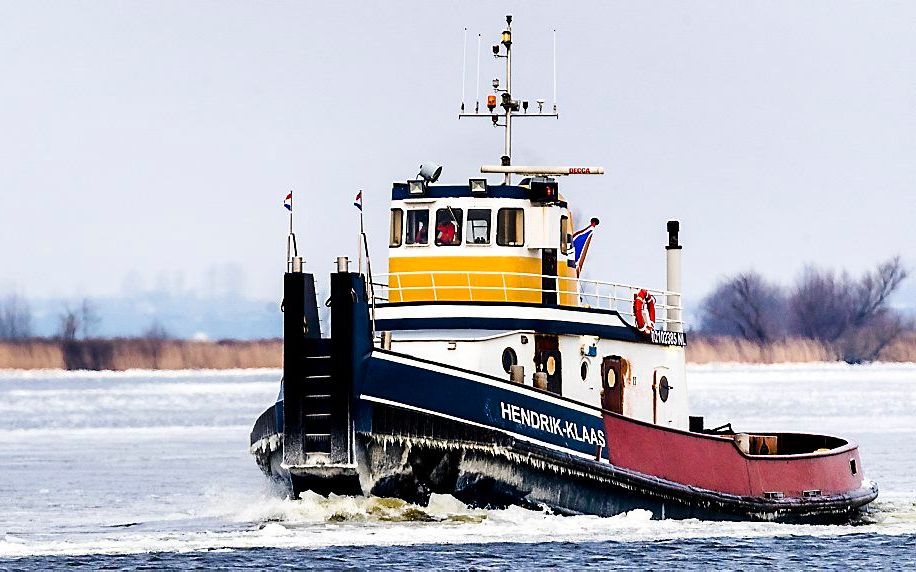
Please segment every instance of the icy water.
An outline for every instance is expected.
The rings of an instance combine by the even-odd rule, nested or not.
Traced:
[[[498,511],[471,510],[449,497],[434,497],[429,507],[410,506],[395,500],[309,497],[299,501],[288,501],[263,478],[247,451],[249,425],[277,394],[279,371],[74,373],[70,372],[0,372],[0,569],[93,568],[235,568],[250,567],[519,569],[602,567],[653,569],[855,568],[908,569],[916,568],[916,364],[856,366],[823,364],[799,366],[697,366],[689,369],[692,412],[706,415],[708,425],[731,420],[738,429],[803,430],[841,434],[858,440],[867,477],[880,483],[881,495],[865,522],[846,526],[821,526],[658,520],[641,510],[610,518],[558,516],[515,508]]]

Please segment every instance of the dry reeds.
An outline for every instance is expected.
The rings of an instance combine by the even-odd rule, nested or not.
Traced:
[[[49,340],[0,341],[0,369],[63,369],[65,364],[61,347],[58,342]]]
[[[86,368],[118,370],[135,369],[219,369],[280,367],[282,358],[282,340],[198,342],[194,341],[144,339],[114,339],[110,340],[87,340],[60,342],[53,340],[32,340],[9,342],[0,342],[0,369],[82,369]]]
[[[693,363],[727,362],[748,363],[797,363],[841,360],[841,356],[835,350],[820,342],[802,338],[790,338],[766,344],[760,344],[737,338],[714,336],[701,336],[695,335],[689,338],[687,349],[687,361]],[[878,361],[889,362],[916,362],[916,332],[910,332],[901,336],[882,350],[878,356]]]
[[[693,363],[728,362],[753,363],[818,362],[836,360],[837,356],[821,343],[807,339],[793,338],[767,344],[760,344],[737,338],[716,336],[712,337],[695,336],[688,338],[687,361]]]
[[[203,342],[197,341],[146,339],[85,340],[65,342],[42,339],[0,342],[0,369],[74,369],[87,368],[121,370],[132,369],[198,369],[273,368],[282,366],[282,340],[232,341]],[[727,362],[750,363],[790,363],[836,361],[839,357],[825,345],[815,341],[796,338],[765,344],[759,344],[735,338],[692,335],[688,338],[687,361],[693,363]],[[912,332],[902,336],[880,353],[879,361],[898,362],[916,362],[916,333]]]
[[[916,362],[916,332],[909,332],[902,335],[882,350],[880,357],[881,361],[900,362]]]

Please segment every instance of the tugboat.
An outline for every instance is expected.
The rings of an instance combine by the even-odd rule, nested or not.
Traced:
[[[487,97],[487,112],[461,110],[460,117],[482,117],[505,130],[505,152],[499,165],[482,166],[481,174],[501,175],[501,183],[478,177],[456,185],[437,184],[442,167],[423,165],[417,178],[392,184],[387,274],[373,276],[368,263],[353,273],[343,256],[330,278],[330,329],[322,338],[314,275],[303,270],[291,226],[287,271],[284,276],[284,375],[278,400],[259,417],[251,433],[250,450],[265,473],[287,484],[294,498],[307,489],[322,494],[389,496],[425,505],[432,493],[449,494],[470,505],[545,507],[562,514],[612,515],[638,508],[652,511],[655,518],[739,519],[796,522],[838,522],[850,520],[879,494],[876,485],[865,479],[856,443],[828,435],[734,431],[730,425],[707,429],[702,418],[688,415],[684,324],[682,320],[680,223],[667,221],[667,283],[664,290],[586,279],[580,273],[598,218],[576,230],[568,201],[559,191],[559,176],[603,174],[602,167],[514,165],[511,158],[511,124],[519,117],[557,117],[556,104],[545,112],[543,99],[530,114],[528,102],[514,99],[511,81],[512,19],[509,15],[493,56],[505,59],[505,88]]]

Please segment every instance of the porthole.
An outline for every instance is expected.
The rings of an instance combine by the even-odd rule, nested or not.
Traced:
[[[551,355],[547,358],[546,365],[546,370],[547,374],[551,376],[556,373],[556,361],[555,357]]]
[[[502,353],[502,366],[505,372],[508,373],[510,372],[512,366],[517,364],[517,357],[516,353],[512,347],[506,347]]]
[[[612,368],[607,370],[607,387],[612,388],[616,385],[617,377],[616,371]]]
[[[662,402],[666,402],[668,400],[671,387],[666,376],[662,376],[659,382],[659,396]]]
[[[583,360],[581,363],[580,370],[581,379],[584,381],[588,378],[587,377],[589,369],[589,364],[587,360]]]

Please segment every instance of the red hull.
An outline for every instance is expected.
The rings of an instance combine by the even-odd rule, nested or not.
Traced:
[[[822,441],[831,445],[828,452],[767,455],[748,455],[740,450],[733,437],[697,433],[668,428],[627,418],[616,414],[605,412],[604,421],[608,443],[608,459],[615,466],[685,485],[738,496],[763,498],[766,493],[781,493],[786,498],[810,498],[814,496],[833,496],[852,492],[863,487],[863,477],[857,445],[837,438],[797,434],[778,434],[779,441],[786,443],[788,449]]]

